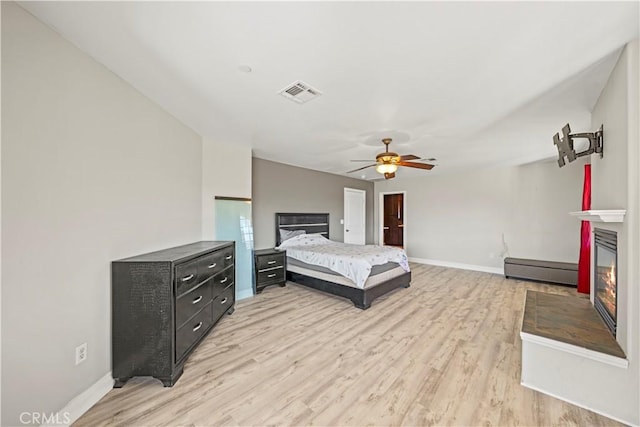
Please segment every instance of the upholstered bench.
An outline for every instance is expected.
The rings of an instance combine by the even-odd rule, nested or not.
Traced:
[[[504,274],[506,278],[522,279],[561,284],[571,286],[577,286],[577,275],[578,269],[577,264],[572,263],[514,258],[505,258],[504,263]]]

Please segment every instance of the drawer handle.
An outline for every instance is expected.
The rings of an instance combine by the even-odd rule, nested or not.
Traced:
[[[202,320],[200,323],[193,328],[193,332],[195,332],[201,328],[203,324]]]
[[[272,278],[276,276],[278,274],[273,273],[275,274],[270,274],[266,277],[271,278]]]
[[[229,277],[225,277],[224,279],[220,281],[221,284],[227,282],[228,278]]]
[[[270,265],[274,264],[278,261],[272,260],[274,261],[268,261],[267,264]]]
[[[221,301],[221,302],[219,303],[224,304],[226,303],[228,299],[226,297],[222,300]]]
[[[216,267],[217,263],[215,263],[208,265],[208,267],[206,268],[210,269]]]
[[[201,294],[199,297],[195,298],[192,302],[192,304],[196,304],[200,302],[203,298],[203,297]]]
[[[194,274],[191,274],[181,279],[182,282],[185,282],[193,278],[194,276]]]
[[[227,256],[226,255],[225,259],[228,260],[232,259],[233,256],[231,255]]]

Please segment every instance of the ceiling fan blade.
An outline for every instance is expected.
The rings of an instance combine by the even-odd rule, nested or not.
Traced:
[[[368,160],[349,160],[352,162],[369,162],[374,161],[376,160],[372,160],[370,159]]]
[[[405,162],[402,161],[397,163],[398,165],[403,166],[416,168],[428,170],[432,169],[435,165],[419,163]]]
[[[376,166],[376,164],[373,164],[369,165],[356,169],[349,171],[346,173],[350,173],[358,171],[371,167]]]
[[[395,177],[395,172],[391,172],[393,173],[384,173],[385,180],[386,179],[390,179]]]
[[[400,156],[400,161],[416,160],[421,158],[420,157],[413,155],[409,154],[411,155],[406,155]]]

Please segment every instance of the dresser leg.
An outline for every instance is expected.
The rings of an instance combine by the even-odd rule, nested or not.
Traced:
[[[227,315],[230,315],[234,313],[235,309],[235,307],[231,307],[227,312]]]
[[[278,286],[282,287],[285,287],[286,285],[286,283],[281,284]]]
[[[183,373],[183,366],[178,367],[180,368],[176,367],[175,373],[170,377],[154,377],[157,379],[161,381],[164,387],[172,387],[177,381],[181,376]]]
[[[125,384],[131,377],[124,377],[122,378],[114,378],[114,388],[120,388],[124,386]]]

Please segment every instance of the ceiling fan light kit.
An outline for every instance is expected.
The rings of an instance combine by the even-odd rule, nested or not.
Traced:
[[[376,166],[376,171],[381,174],[388,174],[393,173],[397,171],[398,167],[396,164],[392,163],[383,163]]]
[[[420,157],[411,154],[401,156],[394,152],[389,152],[389,145],[393,139],[389,138],[386,138],[381,140],[385,146],[385,152],[378,154],[375,160],[376,163],[366,166],[347,172],[350,173],[358,171],[375,166],[378,173],[384,175],[385,179],[390,179],[395,177],[395,173],[399,166],[403,166],[427,170],[433,169],[434,165],[423,163],[415,163],[410,160],[420,160]],[[427,159],[431,161],[436,159]],[[362,161],[360,160],[351,160],[354,161]]]

